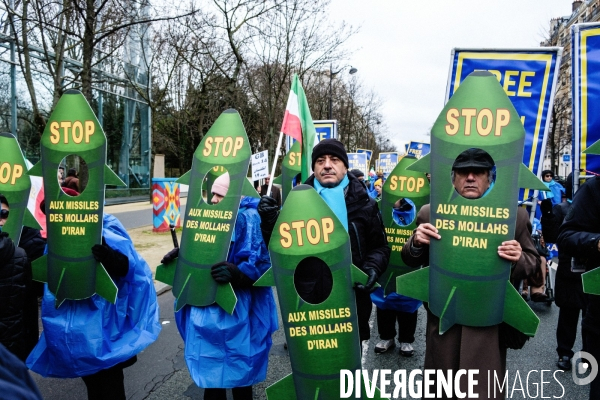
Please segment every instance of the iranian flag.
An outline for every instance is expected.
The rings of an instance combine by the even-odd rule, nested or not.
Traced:
[[[293,79],[282,125],[281,132],[290,136],[301,143],[301,176],[302,182],[306,181],[312,172],[311,167],[312,150],[316,143],[317,137],[307,100],[303,89],[296,73]]]

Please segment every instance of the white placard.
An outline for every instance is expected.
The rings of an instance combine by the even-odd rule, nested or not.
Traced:
[[[252,163],[252,180],[254,181],[265,178],[269,175],[268,164],[268,149],[258,153],[253,154],[251,159]]]

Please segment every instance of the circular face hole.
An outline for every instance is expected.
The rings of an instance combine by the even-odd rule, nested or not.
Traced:
[[[319,304],[325,301],[331,293],[333,285],[333,277],[331,271],[326,263],[322,260],[316,257],[307,257],[300,262],[296,268],[294,274],[294,285],[298,294],[306,303],[315,304]]]
[[[228,193],[230,182],[229,174],[226,168],[222,166],[214,166],[205,176],[203,182],[203,199],[206,204],[215,205],[219,203]]]
[[[392,217],[395,224],[399,226],[404,227],[410,225],[415,220],[417,212],[415,204],[410,199],[406,198],[402,198],[396,201],[392,209]]]
[[[77,155],[67,155],[61,162],[57,170],[57,178],[62,191],[67,195],[73,197],[83,193],[88,184],[89,174],[87,164],[84,159]]]
[[[477,148],[471,148],[460,153],[453,163],[451,175],[452,183],[457,193],[463,197],[470,200],[478,199],[487,195],[493,186],[496,178],[495,170],[495,163],[491,156],[484,150]]]

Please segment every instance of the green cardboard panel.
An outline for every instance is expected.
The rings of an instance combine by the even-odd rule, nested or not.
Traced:
[[[582,280],[584,293],[596,295],[600,295],[600,268],[596,268],[583,274],[582,275]]]
[[[282,190],[282,204],[285,203],[286,199],[292,188],[292,183],[295,176],[301,173],[301,150],[300,143],[296,141],[287,153],[282,162],[282,173],[280,182],[273,182],[281,184]]]
[[[430,249],[429,286],[429,309],[441,319],[440,334],[456,323],[468,326],[489,326],[498,324],[504,320],[517,328],[534,325],[536,328],[539,321],[533,312],[524,314],[530,324],[517,323],[518,318],[510,318],[516,312],[522,313],[523,306],[505,310],[505,301],[510,270],[510,262],[499,257],[496,248],[504,241],[514,239],[519,186],[519,177],[525,134],[523,126],[514,107],[495,77],[486,70],[470,74],[445,106],[432,128],[430,161],[431,183],[430,222],[438,228],[441,239],[431,241]],[[466,199],[459,195],[454,188],[451,178],[452,165],[458,155],[469,148],[479,148],[485,150],[493,158],[496,168],[495,182],[491,190],[484,196],[478,199]],[[407,274],[405,279],[399,279],[398,293],[404,294],[404,285],[411,285],[411,279]]]
[[[173,285],[173,293],[177,300],[177,311],[185,305],[204,306],[216,303],[231,314],[234,310],[237,300],[230,284],[220,285],[215,282],[210,273],[211,266],[227,259],[238,210],[245,183],[251,156],[251,150],[243,123],[237,110],[229,109],[222,113],[209,130],[195,151],[190,172],[181,177],[189,182],[188,198],[181,239],[179,256],[176,262],[157,267],[156,278]],[[216,205],[208,204],[212,197],[210,190],[215,179],[226,171],[230,174],[230,185],[226,196]],[[204,177],[207,177],[207,202],[202,195]]]
[[[14,136],[10,133],[0,133],[0,178],[0,193],[6,197],[9,204],[9,217],[2,228],[2,232],[8,233],[10,238],[17,244],[19,241],[23,225],[27,223],[34,228],[41,229],[27,208],[31,186],[31,182],[27,170],[27,166],[18,142]]]
[[[48,288],[56,297],[57,307],[66,299],[81,299],[88,298],[97,293],[113,303],[116,299],[117,289],[102,265],[94,259],[90,248],[101,243],[105,186],[106,182],[125,184],[106,165],[107,141],[102,128],[84,96],[78,90],[68,90],[63,94],[49,118],[41,139],[41,161],[29,171],[30,175],[42,175],[44,184],[48,250],[47,257],[34,265],[41,270],[33,274],[48,283]],[[57,180],[57,170],[63,159],[70,155],[76,155],[85,160],[88,171],[88,184],[78,196],[69,196],[62,191]]]
[[[404,244],[416,228],[416,214],[423,205],[428,204],[430,191],[429,182],[424,173],[411,171],[406,169],[417,160],[412,157],[401,157],[384,184],[382,190],[382,198],[379,203],[391,253],[388,267],[377,282],[384,288],[384,296],[396,291],[396,277],[415,270],[416,269],[407,266],[402,260],[401,253]],[[393,207],[398,199],[408,199],[414,203],[415,211],[415,217],[413,221],[406,221],[398,223],[393,219]]]
[[[276,285],[281,313],[292,367],[292,379],[286,378],[266,390],[270,399],[278,393],[297,399],[339,398],[340,382],[339,373],[340,369],[361,370],[361,351],[353,285],[355,277],[353,270],[362,272],[352,265],[349,236],[341,223],[329,207],[313,188],[307,185],[299,185],[291,191],[275,225],[269,248],[273,267],[258,280],[256,286]],[[333,279],[333,288],[328,298],[320,304],[311,304],[303,301],[297,293],[294,283],[294,274],[298,265],[308,257],[315,257],[325,262],[331,271]],[[363,272],[360,279],[364,282],[367,277]]]

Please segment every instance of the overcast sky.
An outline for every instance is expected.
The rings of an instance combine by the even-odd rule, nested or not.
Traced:
[[[350,48],[357,49],[347,62],[359,70],[355,76],[363,82],[365,88],[374,90],[383,100],[384,119],[389,135],[399,150],[411,140],[430,142],[426,134],[443,108],[451,51],[454,47],[469,48],[536,48],[547,35],[551,18],[571,15],[572,0],[431,0],[427,1],[407,0],[331,0],[331,20],[344,20],[353,25],[361,27],[360,32],[349,41]]]

